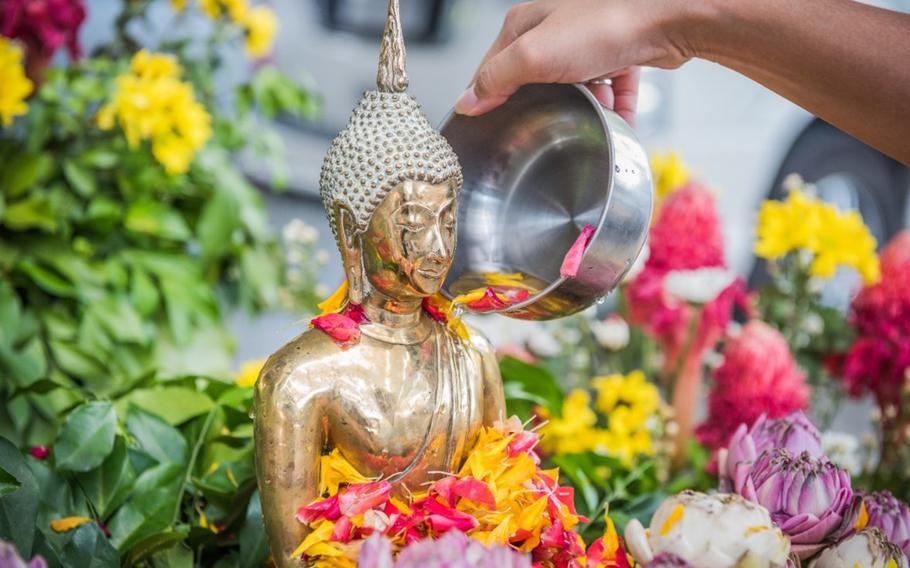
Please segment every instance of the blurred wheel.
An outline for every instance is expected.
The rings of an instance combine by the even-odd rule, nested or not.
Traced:
[[[910,186],[910,169],[826,123],[816,120],[803,131],[784,160],[776,178],[768,193],[768,199],[781,199],[785,197],[781,184],[787,175],[798,172],[805,181],[815,185],[821,198],[843,209],[855,209],[859,211],[880,246],[907,225],[906,211]],[[830,281],[823,292],[823,300],[829,305],[846,309],[852,292],[859,283],[858,276],[850,271],[839,271],[836,277]],[[767,283],[769,278],[765,261],[757,259],[750,277],[750,285],[754,288]]]

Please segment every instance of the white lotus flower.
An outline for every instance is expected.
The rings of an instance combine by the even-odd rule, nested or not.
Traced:
[[[692,270],[669,271],[663,280],[663,288],[666,293],[680,300],[694,304],[706,304],[712,301],[736,280],[736,274],[724,268],[712,267]]]
[[[808,567],[813,568],[853,568],[857,566],[864,568],[908,568],[908,559],[897,545],[891,543],[879,528],[866,528],[858,532],[836,545],[824,549],[819,555]]]
[[[646,531],[637,520],[629,521],[625,531],[626,544],[638,563],[645,564],[661,553],[670,553],[699,568],[782,568],[786,565],[790,548],[790,541],[772,522],[766,509],[735,494],[707,494],[690,491],[685,491],[668,498],[660,505],[652,518],[650,529]]]
[[[848,471],[853,475],[858,475],[862,473],[862,459],[860,453],[860,443],[857,437],[849,433],[833,431],[826,431],[821,433],[821,442],[824,453],[832,462]]]
[[[630,338],[630,328],[628,324],[621,316],[614,314],[602,321],[596,320],[589,322],[590,328],[597,342],[606,349],[616,351],[623,349],[629,344]]]

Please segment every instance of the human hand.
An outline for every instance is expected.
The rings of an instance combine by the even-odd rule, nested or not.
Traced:
[[[538,0],[512,6],[500,33],[479,66],[469,87],[456,104],[456,112],[472,116],[483,114],[500,105],[522,85],[532,83],[583,83],[600,78],[611,78],[612,84],[593,84],[588,87],[602,104],[615,110],[630,123],[634,121],[640,64],[674,69],[690,58],[691,51],[679,37],[673,25],[684,8],[678,0]]]

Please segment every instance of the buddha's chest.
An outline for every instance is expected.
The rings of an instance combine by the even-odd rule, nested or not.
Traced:
[[[412,346],[398,345],[376,349],[368,343],[363,346],[363,360],[370,364],[356,367],[342,381],[329,416],[329,445],[338,449],[362,474],[390,476],[408,470],[407,482],[411,486],[425,479],[427,471],[450,471],[459,465],[476,438],[483,421],[483,393],[481,368],[471,353],[458,343],[431,337],[428,341]]]

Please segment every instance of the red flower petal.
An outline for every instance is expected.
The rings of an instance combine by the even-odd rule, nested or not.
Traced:
[[[349,347],[359,342],[360,336],[359,324],[352,318],[342,314],[330,313],[315,318],[311,321],[311,325],[325,333],[343,348]]]
[[[565,278],[571,278],[576,276],[580,267],[581,261],[595,231],[595,227],[588,223],[582,230],[579,236],[566,254],[560,269],[560,275]]]
[[[495,509],[496,505],[495,498],[489,487],[484,483],[470,476],[468,476],[458,480],[453,487],[453,491],[457,496],[485,505],[491,509]]]
[[[448,323],[448,319],[442,309],[433,302],[431,298],[427,297],[422,300],[422,306],[425,312],[434,320],[441,323]]]
[[[458,480],[455,476],[446,476],[434,483],[431,489],[450,506],[454,506],[457,504],[453,497],[453,490],[455,485]]]
[[[427,513],[426,519],[431,528],[438,533],[446,532],[452,529],[457,529],[463,532],[467,532],[476,527],[479,523],[477,519],[470,515],[446,506],[440,503],[435,499],[427,499],[423,505]]]
[[[508,456],[513,457],[520,453],[524,453],[536,458],[536,455],[532,453],[539,440],[539,435],[533,432],[523,431],[516,435],[514,439],[510,443],[508,447]]]
[[[351,540],[353,528],[354,528],[350,518],[343,516],[337,520],[337,523],[329,540],[346,543]]]
[[[320,519],[326,519],[331,521],[335,521],[342,515],[339,506],[339,498],[337,495],[330,498],[317,501],[305,506],[299,508],[296,516],[298,521],[305,523],[311,523]]]
[[[342,314],[354,321],[357,325],[361,325],[365,323],[370,323],[362,305],[351,303],[347,305]]]
[[[369,483],[353,484],[344,489],[338,496],[340,509],[341,513],[349,517],[353,517],[382,504],[388,499],[391,491],[391,484],[387,481],[378,481]]]

